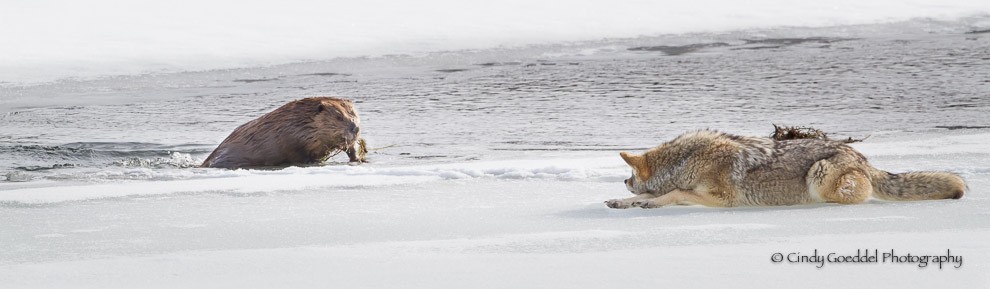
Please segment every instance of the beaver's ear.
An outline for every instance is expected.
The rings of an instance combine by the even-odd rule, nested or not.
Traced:
[[[317,113],[320,113],[324,111],[325,109],[325,105],[322,103],[318,103],[317,106],[317,110],[316,108]]]
[[[644,155],[636,155],[626,152],[620,152],[620,156],[623,158],[626,163],[632,167],[636,175],[640,180],[644,181],[650,178],[652,172],[650,167]]]

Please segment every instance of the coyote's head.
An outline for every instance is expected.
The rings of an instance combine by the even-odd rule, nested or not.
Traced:
[[[637,195],[650,192],[648,184],[652,175],[652,171],[645,155],[637,155],[626,152],[621,152],[620,155],[625,161],[628,164],[632,167],[632,176],[624,181],[628,190]]]

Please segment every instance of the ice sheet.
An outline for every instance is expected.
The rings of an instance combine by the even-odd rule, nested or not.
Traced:
[[[84,288],[167,287],[254,288],[285,286],[300,288],[348,287],[459,288],[593,288],[608,287],[653,288],[659,285],[704,288],[723,288],[728,284],[743,288],[791,288],[796,284],[813,289],[841,286],[911,287],[918,286],[986,286],[986,260],[990,255],[990,224],[986,221],[988,175],[968,176],[975,190],[961,200],[914,202],[872,202],[852,206],[832,205],[724,209],[697,207],[677,207],[649,210],[616,210],[605,208],[601,200],[629,195],[618,182],[498,179],[451,180],[365,189],[327,189],[247,195],[208,194],[92,201],[30,208],[5,208],[2,241],[9,250],[0,253],[0,274],[9,288],[53,288],[69,286]],[[773,263],[770,259],[773,253],[855,254],[857,249],[931,255],[950,253],[963,258],[961,267],[920,267],[915,263],[824,264],[823,269],[812,263]],[[40,212],[48,215],[43,222],[37,219]]]

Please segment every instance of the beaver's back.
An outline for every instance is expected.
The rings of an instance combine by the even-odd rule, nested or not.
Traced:
[[[202,166],[221,168],[270,167],[321,163],[333,150],[342,150],[356,141],[358,132],[357,117],[350,100],[326,97],[297,100],[286,104],[260,117],[238,127],[207,157]]]

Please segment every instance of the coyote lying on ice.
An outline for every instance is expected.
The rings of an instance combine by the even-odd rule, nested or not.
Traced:
[[[830,202],[845,204],[861,203],[871,196],[884,200],[911,200],[958,199],[965,193],[966,185],[961,176],[946,172],[913,172],[893,174],[872,167],[863,155],[841,142],[812,139],[775,141],[768,138],[739,136],[708,130],[703,130],[684,134],[641,155],[622,152],[621,156],[633,169],[632,177],[625,180],[626,188],[636,196],[624,199],[615,199],[604,202],[611,208],[655,208],[675,204],[697,204],[715,207],[791,205]]]

